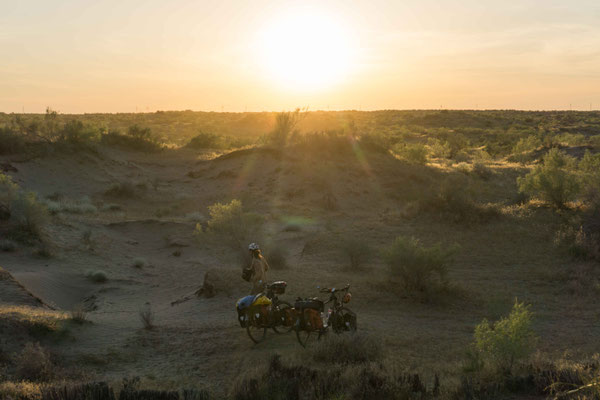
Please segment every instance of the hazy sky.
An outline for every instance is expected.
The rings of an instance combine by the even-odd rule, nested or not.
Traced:
[[[600,0],[514,0],[315,1],[290,1],[92,0],[0,0],[0,112],[42,112],[47,105],[62,112],[123,112],[179,109],[241,111],[279,110],[307,106],[311,109],[470,108],[567,109],[600,108]]]

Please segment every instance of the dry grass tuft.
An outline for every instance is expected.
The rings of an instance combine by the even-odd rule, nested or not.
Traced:
[[[17,358],[15,362],[16,365],[15,374],[18,379],[33,381],[45,381],[50,379],[53,375],[54,367],[49,353],[38,343],[33,343],[29,342]]]
[[[151,330],[155,328],[154,322],[155,316],[155,315],[151,309],[151,308],[148,304],[148,306],[144,308],[139,311],[139,316],[145,330]]]

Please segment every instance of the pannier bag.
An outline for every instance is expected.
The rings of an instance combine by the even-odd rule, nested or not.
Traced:
[[[255,271],[251,268],[244,268],[242,273],[242,277],[244,280],[249,282],[251,279],[254,272]]]
[[[304,329],[309,330],[321,330],[323,327],[323,323],[320,312],[312,308],[306,308],[303,310],[304,318],[304,322],[305,324]]]
[[[287,286],[287,283],[284,281],[277,281],[275,282],[274,282],[269,285],[269,289],[273,290],[273,293],[278,294],[284,294]]]
[[[324,305],[323,301],[319,300],[318,298],[306,299],[300,299],[300,298],[296,300],[294,307],[296,310],[313,309],[323,313],[324,310]]]
[[[296,320],[296,311],[294,308],[289,307],[282,309],[279,311],[278,318],[282,325],[286,327],[290,327],[294,325]]]
[[[236,305],[236,309],[238,314],[238,320],[242,328],[246,328],[248,320],[247,319],[247,311],[254,301],[257,296],[255,295],[249,295],[239,299]]]

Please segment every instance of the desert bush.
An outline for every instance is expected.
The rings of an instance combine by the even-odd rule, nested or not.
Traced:
[[[222,240],[230,247],[241,255],[245,260],[248,254],[246,246],[251,240],[250,235],[255,234],[260,230],[264,221],[263,217],[258,214],[244,211],[241,200],[234,199],[229,203],[216,203],[208,207],[209,213],[209,219],[204,229],[201,224],[196,224],[196,234],[201,235],[209,235]]]
[[[154,313],[149,305],[146,306],[139,311],[139,316],[143,326],[145,330],[151,330],[155,328],[154,321],[155,317]]]
[[[0,205],[5,210],[3,214],[2,219],[6,219],[10,218],[10,209],[13,202],[18,196],[19,189],[18,185],[13,182],[11,177],[0,172]]]
[[[501,372],[510,374],[516,362],[527,359],[533,353],[537,339],[532,328],[532,314],[529,306],[515,301],[513,308],[508,317],[505,317],[491,324],[485,319],[476,327],[474,335],[476,348],[480,353],[484,361],[488,363],[494,368]]]
[[[420,210],[432,213],[437,214],[439,218],[457,223],[467,224],[488,222],[491,219],[499,215],[499,211],[495,207],[488,205],[481,205],[472,200],[475,196],[475,192],[472,188],[469,180],[463,176],[449,176],[432,189],[430,193],[426,194],[420,202]]]
[[[367,150],[374,152],[381,153],[387,153],[392,145],[392,141],[390,137],[380,133],[373,132],[369,132],[361,135],[358,139],[358,144],[362,149]]]
[[[152,152],[160,150],[162,147],[158,141],[152,134],[150,128],[143,128],[137,125],[129,127],[127,134],[124,134],[117,130],[111,130],[101,136],[101,142],[106,145],[111,146],[118,147],[129,150],[148,152]]]
[[[0,398],[8,400],[16,399],[23,400],[42,400],[42,389],[43,384],[26,381],[16,382],[5,380],[0,383]]]
[[[300,121],[304,118],[306,114],[305,110],[298,108],[294,111],[277,113],[275,117],[275,129],[267,136],[266,140],[268,144],[280,147],[287,145],[293,142],[298,134],[296,127]]]
[[[33,192],[28,192],[20,191],[13,200],[10,206],[10,222],[12,226],[10,234],[16,240],[27,242],[32,238],[39,238],[42,227],[46,224],[48,219],[47,209],[42,203],[38,202],[37,195]]]
[[[96,271],[90,271],[86,274],[87,278],[96,283],[103,283],[107,281],[108,280],[107,275],[104,271],[98,270]]]
[[[417,374],[407,375],[398,375],[381,365],[373,365],[369,363],[354,365],[333,365],[323,370],[311,368],[303,364],[283,364],[279,355],[274,355],[266,368],[261,366],[239,376],[233,384],[230,393],[231,398],[237,400],[282,399],[298,400],[303,399],[385,399],[394,400],[418,398],[423,399],[431,398],[439,394],[439,381],[429,392]]]
[[[136,258],[134,258],[132,265],[133,267],[138,268],[142,268],[148,265],[146,259],[139,257]]]
[[[328,130],[329,131],[313,132],[295,136],[294,141],[296,150],[301,150],[304,154],[315,155],[321,155],[324,153],[332,157],[339,156],[346,154],[350,151],[352,151],[352,141],[342,131]]]
[[[193,222],[198,223],[205,222],[206,220],[205,216],[202,213],[198,212],[192,212],[185,215],[184,219],[189,222]]]
[[[533,170],[523,177],[518,177],[517,182],[519,187],[519,191],[525,193],[530,196],[537,197],[559,208],[563,208],[568,201],[574,200],[580,190],[580,186],[578,182],[577,177],[572,171],[575,164],[575,160],[554,148],[549,151],[544,157],[541,165],[536,166]]]
[[[13,252],[15,251],[17,247],[15,243],[15,242],[12,241],[7,239],[0,239],[0,251],[7,252]]]
[[[60,131],[58,137],[58,142],[64,142],[75,145],[90,144],[97,141],[100,137],[100,130],[90,125],[85,124],[81,121],[77,120],[71,120],[66,122]]]
[[[535,135],[529,135],[520,139],[514,146],[512,150],[513,155],[517,158],[517,161],[523,162],[529,160],[526,154],[539,148],[542,147],[542,141],[540,137]]]
[[[108,204],[104,204],[102,207],[102,211],[118,211],[122,209],[122,208],[119,204],[109,203]]]
[[[428,141],[427,146],[429,147],[429,151],[432,156],[436,158],[450,158],[452,154],[451,145],[446,141],[440,141],[439,139],[431,138]]]
[[[475,161],[472,166],[472,172],[479,177],[484,180],[488,180],[492,175],[492,171],[491,170],[484,162],[480,161]]]
[[[414,144],[403,143],[399,143],[393,147],[393,151],[398,155],[407,161],[411,163],[418,164],[422,165],[427,163],[428,150],[425,145],[416,143]]]
[[[87,321],[87,313],[84,305],[82,304],[78,304],[74,306],[70,313],[71,315],[71,320],[77,323],[82,324]]]
[[[352,238],[346,238],[341,241],[340,246],[340,250],[348,262],[347,267],[351,270],[359,270],[369,261],[373,254],[373,250],[367,242],[363,240]]]
[[[219,135],[211,133],[205,132],[200,132],[189,141],[186,147],[194,149],[219,149],[225,147],[225,142],[223,137]]]
[[[456,246],[444,248],[439,244],[429,247],[422,246],[417,238],[411,237],[398,236],[384,254],[385,259],[391,270],[392,277],[400,279],[405,289],[411,291],[428,292],[447,284],[447,267],[451,263],[453,255],[458,251]]]
[[[15,361],[16,367],[15,374],[18,379],[33,381],[42,381],[50,379],[53,375],[54,367],[49,353],[38,343],[34,343],[28,342]]]
[[[8,127],[0,127],[0,154],[14,154],[19,153],[24,151],[26,147],[25,137],[22,135],[14,131]]]
[[[325,339],[320,341],[311,349],[312,357],[315,361],[334,364],[352,364],[372,362],[378,362],[382,360],[384,355],[383,348],[381,341],[364,334],[354,334],[350,335],[328,335]]]
[[[138,186],[134,185],[133,183],[128,181],[118,182],[112,184],[104,193],[107,196],[117,197],[124,198],[133,198],[138,196]]]
[[[287,263],[288,253],[284,247],[276,246],[269,246],[269,250],[265,255],[268,262],[269,266],[276,270],[287,269],[288,267],[288,261]]]
[[[44,201],[44,205],[45,204],[49,213],[53,215],[62,212],[70,213],[75,214],[82,214],[95,213],[98,211],[97,207],[92,204],[90,199],[88,196],[84,196],[80,199],[75,201],[71,200],[64,199],[57,201],[52,200],[48,200]]]

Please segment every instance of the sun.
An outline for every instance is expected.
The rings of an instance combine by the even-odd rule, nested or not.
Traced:
[[[352,69],[352,45],[350,35],[336,19],[323,14],[312,12],[300,12],[296,11],[278,15],[260,31],[258,46],[258,62],[265,71],[267,78],[287,88],[298,90],[309,90],[324,89],[340,82],[345,79]]]

